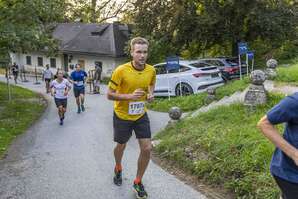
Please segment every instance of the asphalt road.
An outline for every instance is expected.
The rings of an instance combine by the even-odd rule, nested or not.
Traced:
[[[49,106],[40,120],[25,133],[17,138],[8,151],[7,157],[0,161],[0,199],[135,199],[132,189],[132,182],[135,177],[138,153],[139,151],[137,143],[134,137],[130,140],[126,149],[123,161],[124,173],[124,184],[120,187],[115,186],[112,182],[114,162],[112,150],[114,146],[113,140],[112,117],[113,111],[112,102],[107,100],[105,95],[93,95],[87,94],[86,99],[86,112],[79,114],[76,113],[76,107],[73,95],[71,93],[68,104],[68,111],[66,115],[64,126],[59,126],[57,112],[52,98],[48,94]],[[151,161],[148,169],[144,177],[143,182],[149,194],[149,198],[154,199],[204,199],[204,196],[162,169]],[[153,112],[149,112],[149,117],[151,120],[151,128],[154,133],[164,127],[168,120],[167,114]],[[44,85],[34,85],[32,81],[27,83],[22,83],[22,86],[40,92],[44,92]],[[1,76],[0,80],[5,80]]]

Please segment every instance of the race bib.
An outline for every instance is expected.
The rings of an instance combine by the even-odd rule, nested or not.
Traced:
[[[143,114],[145,110],[145,102],[131,102],[129,103],[129,107],[128,114],[131,115],[136,115]]]
[[[84,81],[77,81],[76,85],[79,86],[83,86],[84,85]]]
[[[56,96],[61,97],[63,97],[65,92],[65,90],[63,89],[56,89]]]

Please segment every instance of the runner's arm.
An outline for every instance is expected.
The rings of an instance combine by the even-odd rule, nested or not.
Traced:
[[[280,135],[278,131],[274,126],[268,119],[267,116],[264,116],[258,123],[258,127],[264,135],[266,137],[277,147],[283,151],[288,156],[293,159],[296,165],[298,166],[298,149],[297,149],[289,143]]]
[[[148,93],[147,98],[148,102],[152,102],[154,99],[154,94],[155,84],[151,85],[148,87]]]
[[[142,99],[140,98],[144,95],[144,91],[139,91],[137,90],[135,91],[131,94],[124,94],[116,93],[116,90],[114,90],[110,88],[108,88],[107,97],[109,100],[120,101],[124,101],[135,100]]]
[[[55,88],[51,82],[50,88],[51,90],[51,95],[54,96],[56,91],[55,92]]]
[[[66,84],[67,88],[66,86],[67,92],[69,92],[71,88],[71,84],[68,80]]]

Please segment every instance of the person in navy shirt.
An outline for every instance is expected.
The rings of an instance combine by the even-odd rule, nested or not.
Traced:
[[[262,132],[276,147],[275,151],[273,155],[270,167],[271,174],[272,174],[276,182],[281,190],[283,199],[298,199],[298,92],[290,96],[285,97],[280,103],[275,106],[259,121],[258,126]],[[274,126],[275,125],[285,123],[285,129],[282,137],[278,131]]]
[[[70,79],[71,79],[73,84],[74,84],[73,88],[74,94],[78,108],[77,113],[81,113],[81,111],[85,111],[84,103],[85,87],[85,82],[87,75],[87,73],[83,70],[81,69],[80,64],[76,64],[75,68],[77,69],[71,73]]]

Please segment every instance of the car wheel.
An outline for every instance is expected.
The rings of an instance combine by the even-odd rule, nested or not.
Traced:
[[[181,92],[180,91],[180,83],[178,84],[177,85],[175,91],[176,96],[181,96],[179,95],[185,96],[193,94],[193,90],[192,88],[189,84],[185,83],[181,83]]]

